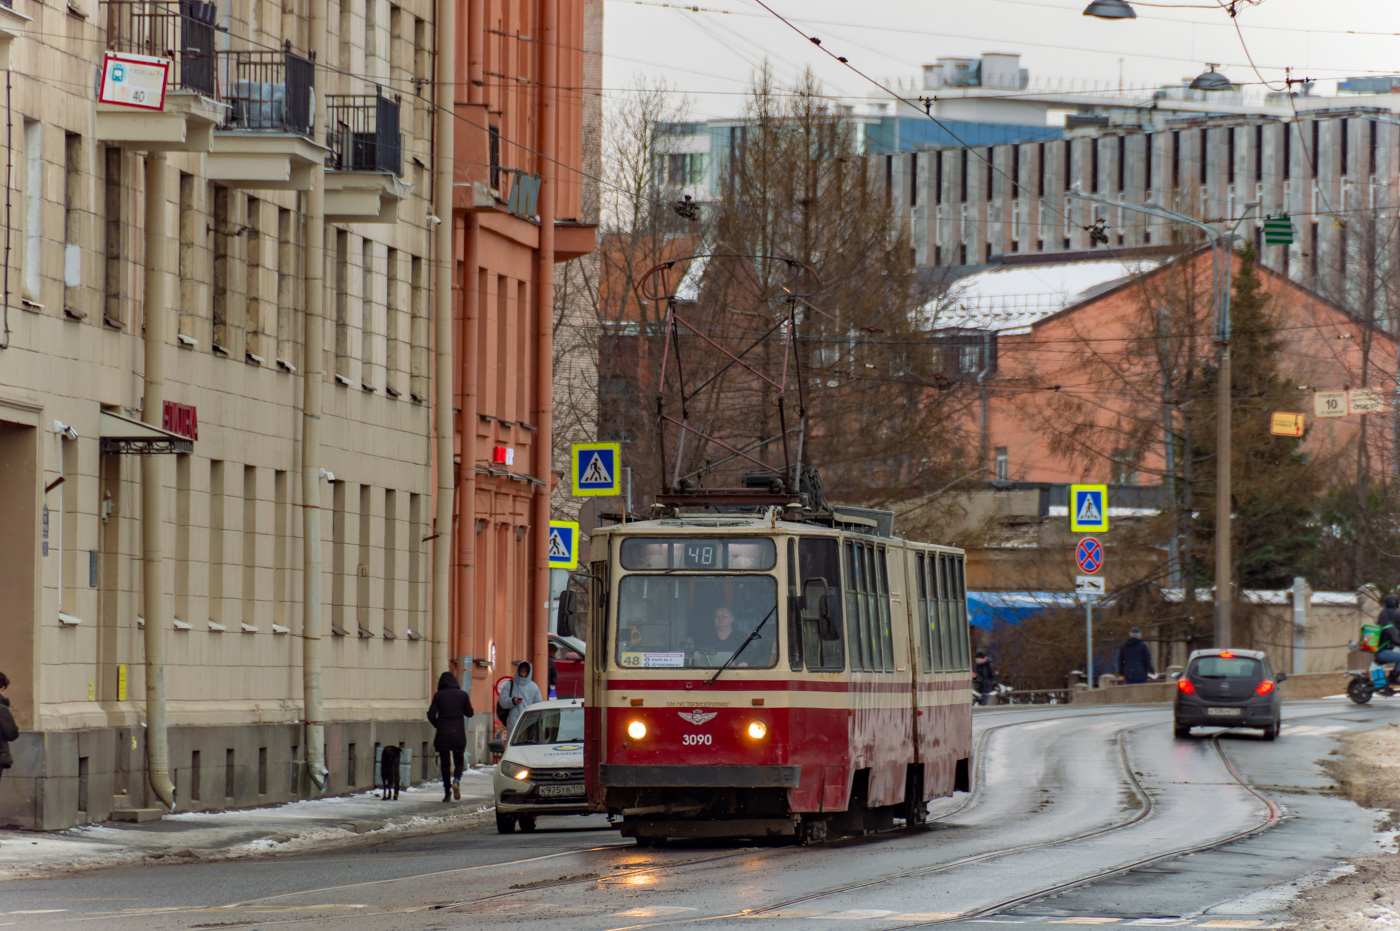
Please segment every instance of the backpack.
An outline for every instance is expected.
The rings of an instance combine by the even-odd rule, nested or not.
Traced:
[[[502,707],[498,700],[496,704],[496,716],[500,724],[504,726],[508,724],[510,709]],[[507,683],[508,687],[513,683]]]

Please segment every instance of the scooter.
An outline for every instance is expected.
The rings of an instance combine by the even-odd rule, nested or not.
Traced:
[[[1388,676],[1389,670],[1377,663],[1373,657],[1366,671],[1351,670],[1346,673],[1350,678],[1345,691],[1349,699],[1358,704],[1367,704],[1377,692],[1384,694],[1389,689]],[[1351,650],[1359,649],[1354,641],[1347,644]],[[1396,694],[1392,690],[1389,694]]]

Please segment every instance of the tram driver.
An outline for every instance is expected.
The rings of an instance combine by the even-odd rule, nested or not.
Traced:
[[[699,659],[708,659],[709,663],[716,666],[723,665],[748,637],[747,632],[736,629],[734,613],[730,607],[722,605],[715,609],[711,623],[695,639],[695,649]],[[771,640],[765,643],[761,634],[744,649],[744,657],[731,664],[736,667],[749,667],[751,660],[763,666],[772,650]]]

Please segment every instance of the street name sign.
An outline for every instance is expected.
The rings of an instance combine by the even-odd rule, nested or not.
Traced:
[[[573,492],[574,496],[609,496],[620,494],[620,443],[578,443],[571,446],[571,469]]]
[[[578,564],[579,526],[577,522],[561,521],[550,521],[548,547],[548,568],[575,569]]]
[[[1271,434],[1279,436],[1294,437],[1302,437],[1304,433],[1304,415],[1295,413],[1276,412],[1271,415]]]
[[[1107,485],[1074,484],[1070,486],[1069,508],[1070,528],[1072,532],[1106,532],[1108,528],[1107,497]]]

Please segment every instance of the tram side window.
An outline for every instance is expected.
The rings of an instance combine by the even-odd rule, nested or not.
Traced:
[[[895,669],[893,635],[890,617],[891,613],[887,566],[887,551],[884,546],[876,547],[868,546],[875,564],[874,580],[876,584],[876,603],[879,613],[879,628],[878,633],[881,650],[882,669],[887,672],[891,672]]]
[[[791,671],[800,671],[803,666],[803,643],[802,632],[803,622],[801,613],[797,610],[794,602],[801,594],[797,560],[797,540],[789,537],[787,557],[788,593],[788,631],[787,640],[789,648],[789,663]]]
[[[938,667],[941,672],[953,671],[958,667],[953,648],[951,606],[949,591],[950,584],[949,557],[939,553],[936,557],[936,570],[938,653]]]
[[[837,540],[828,538],[803,538],[798,545],[798,574],[806,596],[807,607],[802,619],[802,656],[808,671],[841,671],[845,665],[843,639],[823,640],[820,635],[819,606],[817,602],[824,581],[829,596],[828,601],[837,632],[844,631],[841,566],[840,553]]]
[[[889,600],[887,581],[884,569],[885,549],[872,544],[858,541],[846,541],[846,551],[848,627],[852,655],[851,668],[858,671],[889,671],[893,669],[893,647],[889,619]]]
[[[927,559],[924,553],[915,553],[915,585],[917,601],[917,613],[920,635],[919,641],[922,673],[932,670],[932,657],[928,603]]]
[[[960,670],[970,670],[971,664],[969,638],[969,624],[966,598],[964,556],[950,557],[949,564],[951,578],[950,592],[951,602],[950,607],[953,620],[952,629],[955,639],[957,657]]]

